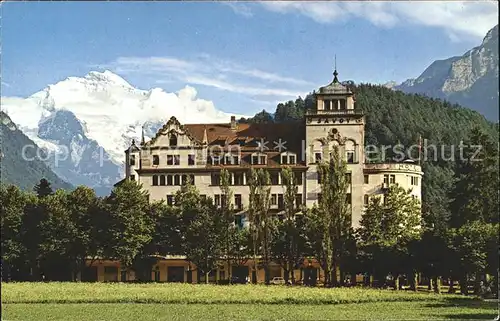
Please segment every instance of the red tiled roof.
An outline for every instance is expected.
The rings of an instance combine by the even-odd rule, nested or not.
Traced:
[[[302,139],[305,139],[305,128],[303,123],[298,123],[274,124],[251,124],[241,123],[237,124],[236,130],[232,130],[230,123],[222,124],[186,124],[184,126],[192,136],[201,141],[203,140],[204,132],[206,129],[208,145],[240,145],[243,150],[256,150],[258,146],[257,144],[261,139],[265,142],[269,142],[266,146],[271,150],[277,145],[274,142],[284,141],[286,149],[296,153],[300,153]]]

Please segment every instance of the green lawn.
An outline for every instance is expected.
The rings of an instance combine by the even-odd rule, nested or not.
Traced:
[[[497,315],[497,302],[487,302],[472,298],[445,294],[441,295],[356,288],[350,289],[339,289],[246,285],[225,286],[174,284],[72,283],[2,283],[2,320],[181,320],[366,320],[412,320],[447,319],[451,320],[478,319],[491,319]]]

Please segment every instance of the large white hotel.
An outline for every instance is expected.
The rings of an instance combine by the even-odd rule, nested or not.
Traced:
[[[421,199],[421,167],[412,162],[366,163],[364,137],[365,118],[362,112],[356,109],[354,95],[348,88],[340,83],[335,72],[333,81],[316,92],[316,107],[307,110],[304,121],[298,123],[262,124],[238,123],[234,117],[221,124],[181,124],[174,116],[147,142],[143,140],[137,145],[134,141],[126,153],[126,179],[138,181],[149,194],[151,200],[164,200],[173,205],[175,193],[189,176],[202,195],[210,196],[216,204],[221,202],[220,176],[221,169],[225,168],[230,172],[235,208],[235,223],[243,227],[247,224],[246,215],[249,199],[248,176],[252,168],[265,168],[271,175],[271,211],[278,216],[284,207],[284,188],[281,184],[281,170],[288,165],[295,171],[299,188],[296,203],[311,207],[321,196],[321,188],[316,165],[327,155],[334,145],[338,145],[346,160],[350,179],[348,199],[351,205],[353,227],[359,226],[359,222],[365,206],[372,196],[383,196],[390,184],[397,184],[410,190],[414,197]],[[166,253],[156,253],[157,261],[152,268],[151,279],[160,282],[205,282],[205,275],[183,256]],[[136,279],[135,270],[122,266],[118,261],[104,259],[90,268],[86,279],[101,281],[127,281]],[[244,264],[229,266],[223,262],[209,274],[209,283],[224,280],[230,271],[232,276],[252,279],[254,262],[249,257]],[[314,284],[323,278],[324,274],[317,261],[312,258],[304,258],[302,264],[293,271],[298,282]],[[283,269],[278,263],[270,263],[270,277],[283,277]],[[256,272],[258,282],[264,281],[264,269],[258,268]]]
[[[409,190],[416,198],[421,198],[421,167],[413,162],[369,163],[365,161],[365,116],[356,107],[354,95],[348,88],[339,82],[335,70],[333,81],[315,92],[316,107],[307,110],[304,121],[300,123],[260,124],[238,123],[234,116],[226,123],[212,124],[181,124],[174,116],[147,142],[134,143],[126,152],[126,179],[138,180],[149,193],[151,200],[165,199],[168,203],[173,203],[173,196],[189,175],[202,195],[211,196],[217,204],[221,201],[220,172],[224,167],[230,172],[235,206],[235,222],[245,226],[245,210],[248,206],[249,198],[248,175],[251,168],[265,168],[271,175],[271,210],[278,215],[283,208],[284,188],[281,184],[281,170],[286,166],[292,167],[298,180],[299,192],[296,202],[310,207],[322,195],[316,166],[334,145],[338,145],[347,162],[350,180],[348,199],[352,210],[352,226],[358,226],[364,207],[373,195],[383,195],[388,186],[395,183]]]

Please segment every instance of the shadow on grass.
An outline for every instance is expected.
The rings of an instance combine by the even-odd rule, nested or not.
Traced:
[[[499,305],[497,300],[489,300],[487,301],[479,299],[446,298],[439,303],[435,303],[427,304],[426,307],[435,308],[457,308],[457,313],[440,314],[439,316],[446,319],[459,320],[494,320],[499,314]],[[472,313],[467,313],[468,310]]]

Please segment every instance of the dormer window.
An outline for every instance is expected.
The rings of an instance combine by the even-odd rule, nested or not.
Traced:
[[[253,165],[266,165],[267,163],[267,155],[260,153],[256,153],[251,156],[252,164]]]
[[[322,158],[322,153],[320,152],[315,152],[315,162],[317,163],[321,162]]]
[[[169,146],[177,146],[178,141],[177,140],[177,136],[174,134],[170,134],[169,142]]]
[[[239,165],[240,161],[239,162],[239,157],[238,155],[230,154],[226,154],[224,159],[224,163],[227,165]]]
[[[136,164],[136,160],[135,155],[130,155],[129,165],[130,164],[132,166],[134,166]]]
[[[296,155],[292,153],[288,152],[285,152],[281,154],[281,163],[282,165],[286,165],[288,164],[292,165],[296,164]]]

